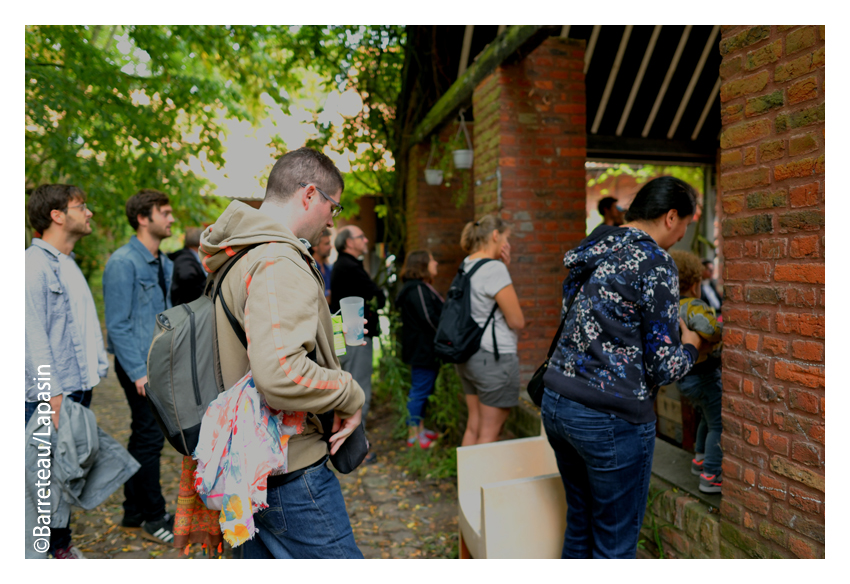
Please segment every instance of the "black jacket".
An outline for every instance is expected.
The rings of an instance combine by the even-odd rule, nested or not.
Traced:
[[[436,369],[439,365],[434,353],[434,338],[443,306],[443,301],[425,284],[420,280],[410,280],[405,283],[396,300],[396,306],[401,311],[402,321],[401,339],[402,345],[402,360],[412,366],[421,368]]]
[[[201,265],[196,252],[188,248],[185,248],[167,255],[174,265],[171,290],[172,306],[188,303],[200,297],[203,293],[207,275]]]
[[[331,301],[330,310],[332,314],[340,309],[340,300],[347,297],[360,297],[364,299],[367,336],[372,338],[380,333],[380,329],[377,312],[373,311],[370,306],[370,302],[373,298],[377,298],[377,309],[382,308],[386,302],[385,294],[373,281],[364,268],[362,261],[347,253],[342,252],[334,264],[331,276]]]

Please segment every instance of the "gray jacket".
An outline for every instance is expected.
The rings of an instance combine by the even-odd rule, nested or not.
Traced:
[[[62,399],[58,431],[53,427],[49,416],[41,416],[38,411],[32,415],[25,429],[25,547],[25,558],[44,558],[47,550],[39,552],[43,544],[36,540],[45,539],[49,544],[50,536],[42,538],[37,534],[45,534],[44,515],[50,514],[50,529],[65,525],[70,518],[70,504],[90,510],[102,503],[140,469],[140,464],[115,440],[97,426],[94,412],[71,399]],[[42,418],[46,418],[48,425],[41,425]],[[37,519],[42,515],[42,522]]]
[[[81,336],[70,306],[66,283],[62,281],[57,251],[37,237],[25,253],[25,401],[38,401],[38,366],[50,365],[49,369],[43,369],[42,373],[49,371],[49,391],[52,396],[84,389],[89,389],[95,384],[89,379],[85,343]],[[97,341],[98,361],[98,376],[106,377],[108,366],[107,354],[103,346],[102,334],[99,328],[95,331]],[[48,391],[46,383],[42,382],[42,391]]]

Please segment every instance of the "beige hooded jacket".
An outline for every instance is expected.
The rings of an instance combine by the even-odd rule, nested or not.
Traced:
[[[327,444],[321,438],[321,425],[315,415],[334,410],[343,418],[351,417],[364,403],[366,395],[349,373],[342,371],[334,351],[331,316],[325,297],[322,277],[307,249],[288,228],[248,205],[234,200],[215,223],[203,232],[200,245],[202,262],[207,272],[214,274],[244,246],[256,243],[266,243],[248,251],[229,272],[221,288],[222,295],[233,315],[245,330],[248,341],[247,353],[229,323],[220,302],[216,302],[216,323],[219,358],[224,388],[229,388],[251,369],[257,389],[272,408],[292,412],[288,416],[303,429],[289,441],[288,470],[293,471],[313,464],[328,452]],[[315,349],[316,363],[306,356]]]

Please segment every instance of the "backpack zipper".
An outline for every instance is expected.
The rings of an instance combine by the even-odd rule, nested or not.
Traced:
[[[190,330],[191,334],[190,338],[191,358],[191,365],[193,386],[195,395],[196,403],[199,407],[201,404],[201,398],[197,373],[196,354],[196,341],[195,318],[194,312],[189,307],[187,304],[180,305],[186,310],[189,315],[190,321]]]

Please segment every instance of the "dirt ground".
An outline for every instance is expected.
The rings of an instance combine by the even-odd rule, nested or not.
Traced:
[[[383,404],[374,404],[370,416],[369,436],[375,447],[377,462],[359,468],[349,475],[338,474],[357,543],[366,558],[457,558],[457,488],[455,479],[415,481],[398,462],[398,452],[407,445],[390,437],[393,422]],[[74,542],[88,558],[204,558],[206,553],[199,545],[193,545],[187,552],[143,539],[137,531],[121,528],[123,489],[119,489],[98,507],[89,511],[74,508],[71,525]],[[99,426],[126,447],[130,433],[130,410],[110,362],[110,374],[95,388],[91,408],[96,415]],[[161,482],[168,509],[173,513],[176,505],[182,456],[166,442],[161,459]],[[225,544],[222,556],[226,558],[232,557],[232,550]]]

